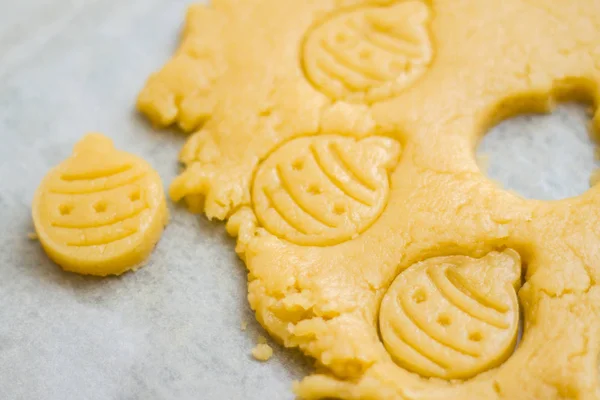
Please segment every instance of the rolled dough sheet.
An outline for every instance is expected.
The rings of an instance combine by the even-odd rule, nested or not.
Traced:
[[[262,331],[246,303],[246,274],[222,226],[192,216],[185,210],[171,205],[172,221],[145,269],[116,279],[100,280],[65,273],[47,259],[37,242],[27,238],[33,230],[29,210],[35,188],[49,168],[68,156],[73,144],[88,130],[104,131],[112,137],[118,147],[149,160],[168,186],[178,171],[176,159],[186,137],[178,133],[156,132],[132,110],[136,96],[148,75],[162,65],[173,52],[188,1],[148,0],[34,0],[19,2],[4,0],[0,21],[0,179],[3,183],[0,193],[0,315],[0,398],[61,400],[74,398],[90,400],[197,399],[200,392],[205,399],[292,399],[291,382],[309,373],[312,362],[274,345],[274,357],[265,364],[254,361],[250,353]],[[585,134],[586,115],[579,107],[566,106],[547,119],[520,118],[503,124],[484,139],[483,151],[491,156],[490,174],[531,197],[558,198],[583,192],[594,164],[593,151]],[[526,169],[518,162],[502,163],[502,156],[528,163]],[[248,330],[240,330],[241,321],[248,321]]]

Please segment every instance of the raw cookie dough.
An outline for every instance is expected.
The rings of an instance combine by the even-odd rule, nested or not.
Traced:
[[[77,144],[71,157],[49,172],[37,190],[33,204],[33,218],[37,234],[46,254],[65,270],[82,274],[102,276],[122,274],[128,270],[137,268],[147,258],[158,241],[167,222],[168,215],[163,187],[159,176],[143,159],[115,149],[111,140],[99,134],[88,134]]]
[[[259,336],[258,340],[258,344],[252,349],[252,354],[255,359],[259,361],[263,361],[264,362],[269,360],[273,356],[273,351],[272,347],[267,344],[267,339],[263,336]]]
[[[273,349],[267,344],[261,344],[263,343],[259,344],[252,350],[252,354],[255,359],[259,361],[265,362],[267,361],[272,357],[273,353]]]
[[[237,251],[249,269],[249,301],[262,325],[287,347],[296,347],[317,360],[318,372],[294,386],[300,398],[383,399],[532,399],[597,398],[600,391],[598,364],[600,332],[600,185],[578,197],[550,203],[524,199],[498,187],[480,172],[474,152],[478,142],[489,127],[518,113],[549,112],[557,101],[578,100],[594,105],[594,130],[599,128],[600,38],[600,4],[595,0],[397,0],[214,0],[212,6],[193,6],[189,12],[182,46],[171,62],[149,80],[140,97],[139,106],[158,125],[178,124],[186,131],[196,130],[180,154],[185,170],[170,186],[172,198],[185,200],[190,209],[227,222],[228,232],[237,237]],[[523,324],[523,338],[514,350],[519,314]],[[410,292],[420,283],[426,294]],[[403,311],[400,301],[412,309]]]
[[[517,338],[519,319],[519,309],[516,291],[520,286],[521,274],[521,258],[513,249],[500,253],[493,252],[478,260],[463,256],[455,256],[435,258],[420,263],[401,273],[384,296],[380,310],[379,322],[382,341],[396,363],[421,375],[449,379],[468,378],[498,365],[507,359],[512,352]]]

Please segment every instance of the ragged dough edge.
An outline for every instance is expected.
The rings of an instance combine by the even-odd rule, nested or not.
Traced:
[[[244,206],[230,218],[226,227],[229,234],[238,238],[236,252],[249,268],[248,299],[252,309],[256,312],[257,319],[270,334],[288,348],[298,348],[318,361],[317,365],[325,368],[339,378],[358,378],[370,367],[378,362],[390,359],[372,326],[371,316],[363,315],[360,309],[342,309],[331,307],[316,300],[319,296],[312,292],[310,287],[302,287],[297,278],[294,266],[289,266],[289,271],[278,276],[285,276],[284,280],[277,280],[273,276],[270,282],[265,282],[252,273],[254,256],[263,252],[262,246],[278,246],[280,240],[272,236],[262,228],[258,227],[256,217],[250,208]],[[353,332],[352,336],[343,335],[342,332]]]
[[[176,178],[170,186],[169,193],[172,200],[176,202],[185,199],[189,209],[193,213],[198,214],[204,212],[208,218],[222,220],[226,219],[230,211],[240,204],[248,204],[250,200],[249,190],[251,175],[249,176],[233,162],[222,160],[219,165],[213,164],[205,164],[195,161],[188,165],[183,173]],[[226,178],[222,178],[223,174],[228,174]]]
[[[290,69],[289,73],[274,76],[252,75],[263,70],[249,61],[235,59],[235,54],[248,50],[242,41],[229,39],[232,35],[228,28],[235,18],[241,17],[232,11],[237,3],[224,0],[214,1],[211,7],[198,5],[190,7],[181,46],[176,55],[161,71],[150,78],[138,101],[138,106],[156,125],[163,126],[177,123],[186,132],[202,127],[189,138],[180,155],[184,170],[172,184],[170,190],[171,198],[175,201],[184,200],[193,213],[205,213],[209,219],[226,220],[238,207],[250,204],[250,191],[253,175],[260,162],[285,142],[298,137],[322,134],[338,134],[362,137],[376,133],[376,125],[370,106],[343,102],[335,102],[314,88],[304,77],[301,71]],[[248,86],[245,73],[261,80],[260,88]],[[233,115],[246,96],[252,102],[242,104],[245,111],[240,115]],[[275,48],[289,47],[289,41],[279,41],[273,44]],[[249,37],[263,33],[248,31]],[[322,11],[322,7],[315,7],[315,15]],[[375,3],[388,4],[390,0]],[[362,4],[373,4],[370,0]],[[202,73],[191,73],[199,69]],[[232,89],[237,91],[234,97]]]
[[[177,123],[183,131],[189,132],[194,130],[211,115],[215,102],[212,89],[216,81],[228,69],[223,51],[224,31],[227,21],[225,15],[216,9],[198,4],[190,6],[188,10],[180,47],[172,59],[158,72],[151,75],[139,95],[137,101],[137,109],[146,115],[155,126],[164,127]]]
[[[231,156],[219,141],[219,126],[210,122],[189,138],[181,152],[179,157],[184,169],[170,186],[170,196],[173,201],[185,200],[190,211],[197,214],[205,213],[209,219],[225,220],[239,207],[250,204],[250,192],[254,172],[262,160],[266,159],[271,153],[288,141],[301,137],[331,134],[341,134],[359,139],[376,134],[377,127],[369,106],[338,102],[331,103],[323,98],[317,107],[308,107],[306,114],[311,112],[315,115],[299,120],[292,116],[301,105],[294,104],[296,98],[301,99],[303,92],[308,89],[289,82],[283,84],[271,94],[272,101],[276,105],[262,111],[269,116],[255,116],[255,136],[259,136],[264,131],[276,132],[276,138],[258,150],[256,155],[245,154],[243,158]]]

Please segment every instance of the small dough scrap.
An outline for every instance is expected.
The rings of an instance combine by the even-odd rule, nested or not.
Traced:
[[[48,173],[38,188],[33,202],[32,213],[36,231],[42,245],[48,256],[65,270],[81,274],[98,276],[119,275],[129,270],[135,270],[145,261],[158,241],[168,220],[168,214],[163,186],[159,175],[141,158],[115,149],[111,140],[101,134],[88,134],[76,145],[72,156]]]
[[[263,361],[263,362],[267,361],[272,357],[273,353],[273,349],[268,344],[264,343],[260,343],[252,350],[252,354],[255,359],[259,361]]]

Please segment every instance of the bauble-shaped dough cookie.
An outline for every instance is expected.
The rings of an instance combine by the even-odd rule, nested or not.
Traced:
[[[430,15],[428,6],[420,1],[406,1],[387,7],[375,6],[353,9],[334,15],[326,21],[317,25],[308,36],[303,49],[304,67],[308,77],[316,87],[335,99],[357,102],[375,102],[397,94],[409,86],[425,72],[433,57],[433,52],[428,30]]]
[[[257,216],[262,225],[274,235],[300,245],[333,245],[350,239],[371,225],[382,211],[387,203],[389,192],[389,173],[399,161],[400,144],[391,138],[375,137],[359,140],[347,137],[332,136],[308,137],[292,140],[273,153],[260,167],[257,173],[253,190],[253,200]]]
[[[90,134],[75,146],[73,155],[49,173],[38,188],[33,204],[33,219],[40,241],[49,257],[66,270],[78,273],[101,276],[119,275],[128,270],[139,266],[148,256],[158,241],[168,218],[165,197],[160,177],[144,160],[130,154],[116,150],[111,140],[99,134]]]
[[[400,274],[384,297],[380,312],[380,328],[382,337],[387,349],[398,364],[425,377],[435,377],[447,379],[465,379],[498,365],[507,359],[514,349],[519,327],[519,307],[516,291],[520,286],[520,256],[514,250],[506,250],[502,253],[493,252],[480,259],[463,256],[440,257],[419,263]]]

